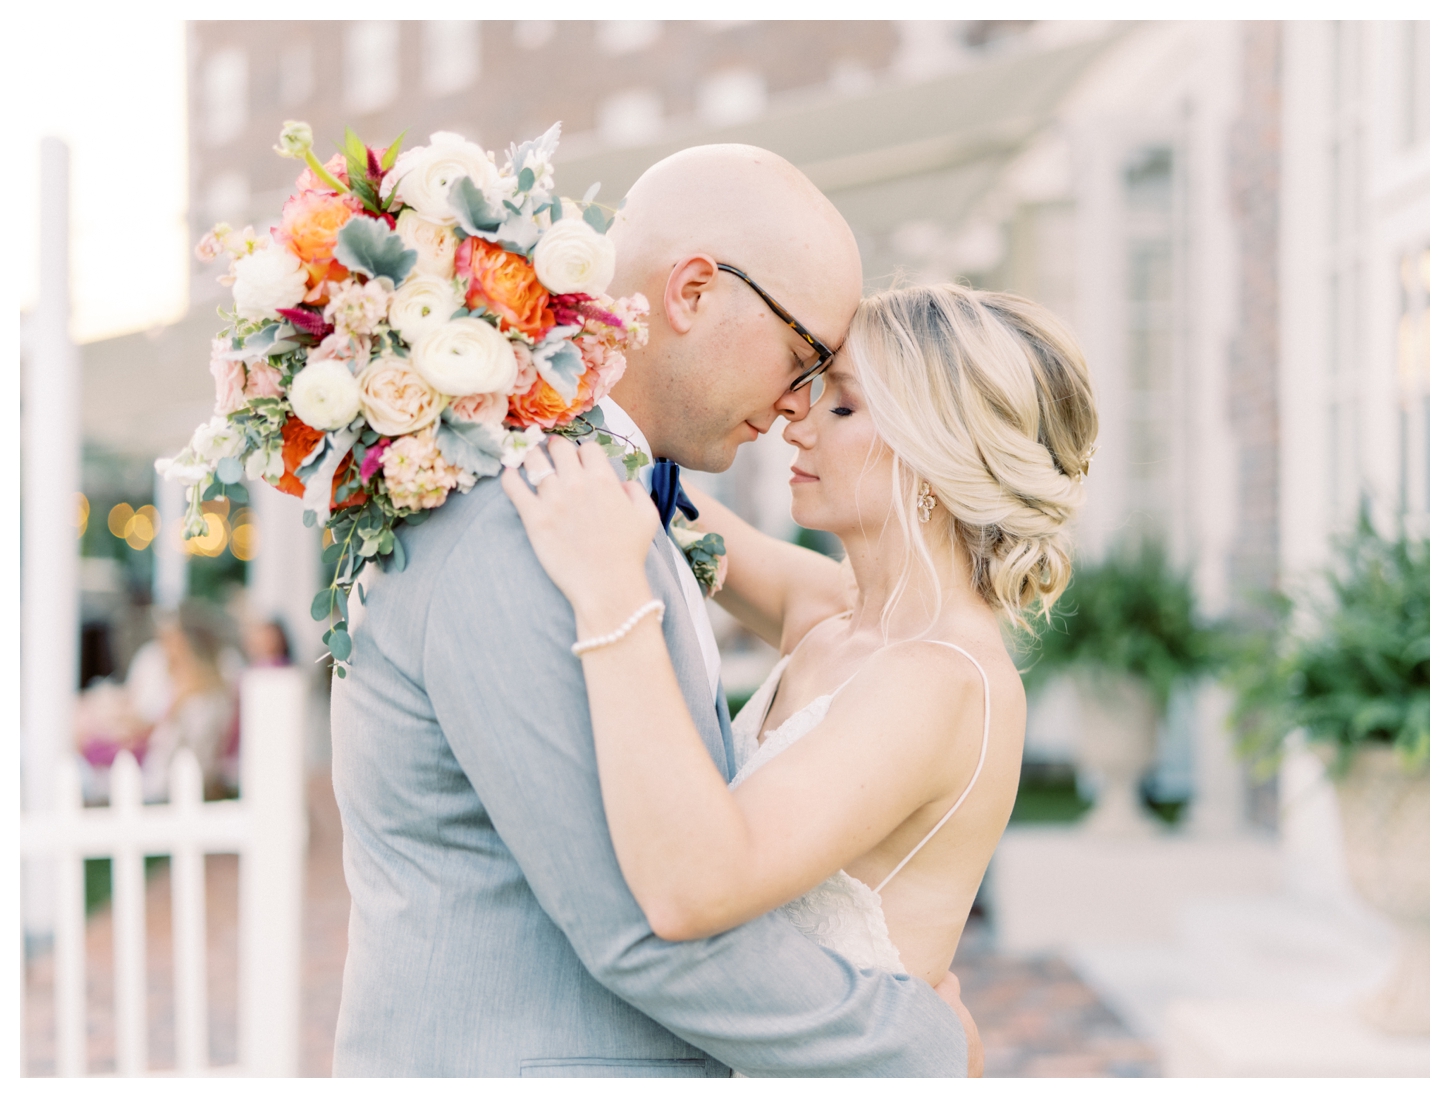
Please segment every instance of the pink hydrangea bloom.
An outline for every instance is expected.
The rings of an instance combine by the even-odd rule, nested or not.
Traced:
[[[445,462],[434,440],[426,435],[416,434],[395,438],[383,456],[382,465],[385,484],[394,507],[411,510],[436,508],[445,501],[449,492],[459,484],[459,469]]]
[[[224,416],[240,410],[245,406],[246,371],[243,362],[226,357],[232,348],[228,339],[213,339],[211,348],[210,371],[214,379],[216,400],[214,414]]]

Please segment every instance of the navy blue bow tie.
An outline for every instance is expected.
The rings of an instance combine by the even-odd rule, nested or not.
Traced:
[[[680,483],[680,468],[674,460],[663,459],[655,462],[651,472],[651,496],[659,513],[661,523],[668,531],[674,513],[677,509],[692,521],[698,518],[699,512],[682,489]]]

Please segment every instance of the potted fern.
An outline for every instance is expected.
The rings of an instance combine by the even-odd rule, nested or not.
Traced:
[[[1081,717],[1080,763],[1097,787],[1094,807],[1086,825],[1102,833],[1127,834],[1146,831],[1150,824],[1139,802],[1138,784],[1154,758],[1158,726],[1175,686],[1214,669],[1221,662],[1217,629],[1200,621],[1189,576],[1174,568],[1163,545],[1152,539],[1117,546],[1102,562],[1076,566],[1070,583],[1050,618],[1042,623],[1037,634],[1024,645],[1024,674],[1029,690],[1036,690],[1054,675],[1070,674],[1076,686]]]
[[[1277,761],[1289,736],[1300,734],[1326,758],[1336,782],[1349,874],[1357,890],[1371,904],[1397,923],[1404,935],[1399,965],[1387,985],[1363,1006],[1365,1017],[1385,1032],[1425,1035],[1429,1024],[1429,918],[1430,580],[1428,539],[1382,538],[1363,513],[1353,534],[1340,543],[1337,565],[1328,573],[1328,597],[1305,599],[1303,613],[1283,616],[1279,626],[1260,639],[1257,657],[1244,662],[1236,677],[1241,748],[1263,766]]]

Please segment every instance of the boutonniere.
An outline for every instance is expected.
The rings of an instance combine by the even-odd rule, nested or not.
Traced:
[[[717,594],[723,586],[727,570],[726,548],[723,538],[718,534],[704,532],[694,527],[678,512],[671,523],[671,535],[687,559],[705,597],[710,598]]]

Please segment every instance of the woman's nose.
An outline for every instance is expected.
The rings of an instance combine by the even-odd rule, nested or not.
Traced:
[[[808,414],[799,418],[791,419],[784,428],[782,432],[782,438],[788,443],[801,449],[810,449],[814,442],[814,430],[808,426],[809,418]]]

